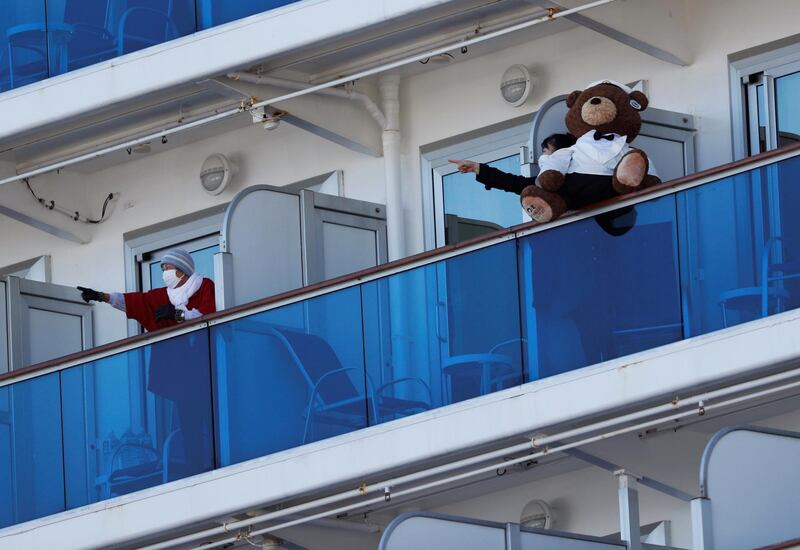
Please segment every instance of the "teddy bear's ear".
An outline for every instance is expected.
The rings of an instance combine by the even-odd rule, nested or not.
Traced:
[[[570,94],[566,100],[566,104],[568,108],[571,108],[575,103],[582,92],[581,90],[575,90]]]
[[[648,106],[649,102],[647,96],[643,93],[637,90],[632,92],[629,97],[630,97],[630,104],[635,110],[640,111],[644,111]]]

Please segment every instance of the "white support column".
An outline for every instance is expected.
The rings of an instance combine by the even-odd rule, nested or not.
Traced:
[[[713,550],[710,508],[710,500],[706,498],[696,498],[691,501],[692,537],[693,542],[692,545],[693,550]]]
[[[380,77],[379,84],[383,110],[386,120],[386,126],[382,135],[385,170],[388,246],[389,261],[405,257],[405,231],[403,209],[403,199],[401,189],[401,172],[400,155],[401,145],[400,122],[400,102],[399,98],[400,78],[399,74],[390,74]]]
[[[217,252],[214,256],[215,298],[217,312],[240,304],[234,304],[233,279],[233,261],[232,254],[227,252]]]
[[[620,531],[622,540],[628,543],[629,550],[642,550],[640,527],[638,495],[638,485],[636,476],[625,470],[619,470],[614,472],[618,479],[618,491],[620,523]]]

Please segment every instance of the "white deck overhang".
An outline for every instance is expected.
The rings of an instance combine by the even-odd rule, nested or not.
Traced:
[[[349,0],[346,11],[342,9],[342,3],[335,0],[303,0],[114,59],[56,77],[0,95],[0,117],[3,121],[0,138],[47,126],[53,122],[75,117],[185,84],[199,81],[214,75],[219,75],[238,67],[246,67],[271,58],[356,31],[378,25],[447,3],[453,0]]]
[[[663,413],[661,422],[683,407],[696,416],[697,401],[686,398],[713,390],[750,385],[747,390],[737,391],[734,398],[744,405],[748,392],[764,392],[766,378],[784,377],[783,383],[796,380],[786,375],[800,364],[800,309],[636,354],[334,438],[314,443],[140,492],[0,530],[0,548],[76,548],[141,547],[157,543],[159,548],[173,547],[175,538],[218,527],[232,515],[278,505],[303,505],[308,516],[326,508],[314,506],[313,500],[342,490],[357,494],[363,480],[363,499],[383,497],[384,484],[376,482],[398,474],[411,475],[431,467],[524,441],[532,435],[585,426],[603,420],[603,429],[620,429],[635,412],[658,406]],[[190,548],[219,537],[205,537],[191,542]],[[659,416],[640,416],[659,422]],[[714,398],[704,404],[713,408]]]

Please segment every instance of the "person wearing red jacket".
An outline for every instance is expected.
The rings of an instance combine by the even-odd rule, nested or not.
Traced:
[[[190,334],[160,341],[151,345],[147,390],[173,402],[178,414],[178,420],[185,453],[184,468],[172,468],[171,480],[205,471],[211,467],[211,401],[208,340],[204,333]],[[111,293],[101,292],[85,287],[78,287],[85,302],[104,302],[125,313],[128,318],[136,320],[147,332],[174,326],[216,311],[214,282],[196,273],[194,262],[190,254],[182,249],[172,249],[163,256],[161,265],[164,287],[145,292]]]
[[[182,249],[173,249],[166,253],[162,259],[161,268],[165,287],[153,289],[147,292],[113,293],[100,292],[84,287],[78,287],[87,303],[93,301],[105,302],[126,313],[128,318],[138,321],[146,331],[151,331],[172,326],[184,321],[191,320],[216,311],[214,283],[194,272],[194,262],[190,254]]]

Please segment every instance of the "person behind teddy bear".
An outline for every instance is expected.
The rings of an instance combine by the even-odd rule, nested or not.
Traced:
[[[474,173],[477,181],[484,184],[486,190],[496,189],[514,193],[519,195],[525,187],[535,183],[535,179],[502,171],[487,164],[466,160],[460,160],[450,159],[449,162],[457,165],[459,173]],[[548,136],[541,142],[541,154],[539,158],[540,163],[548,156],[558,150],[574,145],[576,141],[574,135],[563,133],[556,133]]]
[[[566,211],[581,208],[594,203],[661,183],[645,152],[628,145],[638,134],[641,127],[640,112],[648,106],[648,99],[642,92],[634,91],[621,83],[605,80],[590,85],[584,90],[571,92],[566,101],[569,110],[565,119],[567,127],[573,135],[579,136],[575,145],[555,152],[540,160],[540,172],[536,179],[536,184],[527,186],[521,193],[521,204],[532,219],[541,223],[556,219]]]

